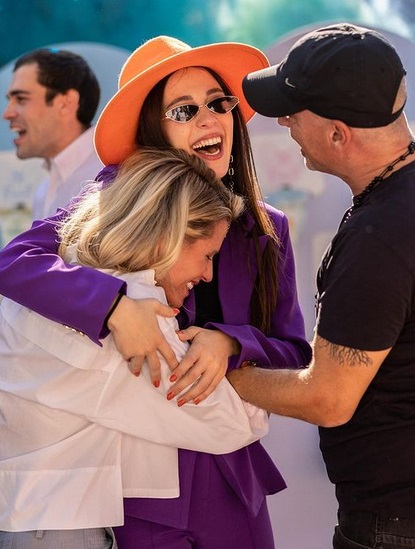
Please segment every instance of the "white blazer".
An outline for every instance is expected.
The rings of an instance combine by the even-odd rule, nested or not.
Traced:
[[[134,377],[116,348],[112,336],[106,337],[101,348],[84,336],[37,314],[4,297],[0,309],[0,530],[13,531],[48,529],[71,529],[121,525],[123,521],[123,497],[173,498],[179,496],[178,461],[177,447],[217,454],[232,452],[264,436],[268,430],[267,413],[243,402],[225,378],[211,395],[198,405],[188,404],[180,408],[175,401],[167,401],[169,368],[162,358],[162,384],[157,390],[151,383],[148,368],[143,367],[140,377]],[[166,303],[164,291],[155,285],[153,270],[125,275],[115,274],[128,281],[128,295],[133,298],[153,297]],[[175,332],[178,328],[176,320],[159,317],[159,325],[180,361],[189,347],[180,341]]]

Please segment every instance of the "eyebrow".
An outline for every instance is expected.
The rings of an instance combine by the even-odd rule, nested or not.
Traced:
[[[179,97],[178,97],[171,101],[165,108],[167,111],[172,105],[186,101],[192,101],[194,100],[192,96],[188,95],[184,95]],[[206,96],[208,96],[218,92],[224,93],[222,89],[219,87],[209,89],[206,93]]]
[[[30,92],[26,90],[23,90],[16,89],[9,91],[6,95],[6,99],[10,99],[12,97],[19,95],[23,95],[30,96]]]

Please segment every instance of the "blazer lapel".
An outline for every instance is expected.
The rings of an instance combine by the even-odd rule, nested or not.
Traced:
[[[251,234],[251,230],[254,224],[252,216],[245,216],[242,223],[233,223],[221,248],[219,260],[219,295],[225,324],[249,324],[249,306],[254,284],[258,271],[253,240]],[[261,251],[265,247],[268,237],[263,235],[259,240]]]

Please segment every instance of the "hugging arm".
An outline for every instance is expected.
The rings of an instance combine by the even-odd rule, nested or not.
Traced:
[[[336,235],[324,260],[318,281],[320,296],[313,348],[313,358],[308,368],[300,371],[286,370],[268,371],[252,368],[241,368],[230,373],[229,378],[242,397],[275,413],[290,416],[326,427],[333,427],[345,424],[353,417],[360,402],[364,396],[363,409],[370,410],[377,398],[372,395],[382,390],[384,379],[388,380],[389,393],[395,400],[388,400],[389,409],[394,409],[402,399],[401,392],[391,390],[397,363],[391,351],[401,341],[409,341],[408,331],[402,339],[403,328],[410,317],[413,305],[413,274],[407,263],[408,256],[390,245],[383,229],[379,238],[376,230],[368,232],[363,224],[359,230],[342,230]],[[372,382],[379,372],[379,377],[373,386]],[[379,265],[383,267],[379,277]],[[355,422],[361,422],[359,415]]]
[[[303,370],[283,370],[272,371],[254,367],[241,368],[230,373],[228,378],[242,398],[275,414],[292,417],[324,427],[336,427],[344,424],[351,419],[364,393],[373,379],[391,349],[386,349],[379,351],[365,351],[334,344],[316,335],[314,343],[314,357],[309,367]]]
[[[91,340],[100,345],[100,340],[109,334],[106,318],[117,295],[126,292],[125,282],[101,271],[83,266],[66,264],[58,254],[59,244],[57,233],[58,224],[68,215],[68,210],[60,209],[55,215],[44,220],[35,221],[30,229],[13,239],[0,253],[0,294],[17,302],[47,318],[76,330],[88,336]],[[173,369],[177,364],[174,355],[158,327],[155,315],[174,316],[174,310],[152,299],[143,304],[123,296],[122,306],[117,306],[117,314],[114,318],[114,337],[121,353],[126,359],[132,356],[150,356],[153,379],[159,379],[158,349]],[[153,312],[154,322],[149,322],[147,316]],[[125,329],[116,329],[121,324]]]
[[[55,215],[44,220],[35,221],[29,230],[19,235],[0,251],[0,294],[10,298],[48,318],[86,334],[92,340],[98,344],[99,339],[108,335],[108,330],[104,324],[104,320],[117,293],[126,291],[123,282],[111,276],[90,268],[66,264],[58,254],[59,243],[56,231],[58,225],[68,214],[68,210],[60,209]]]

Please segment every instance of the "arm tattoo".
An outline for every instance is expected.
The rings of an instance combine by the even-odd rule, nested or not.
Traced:
[[[342,365],[346,364],[350,366],[355,366],[361,364],[368,366],[370,366],[373,362],[365,351],[357,349],[346,347],[340,345],[334,344],[326,340],[321,339],[322,344],[328,349],[331,358],[335,359]]]

